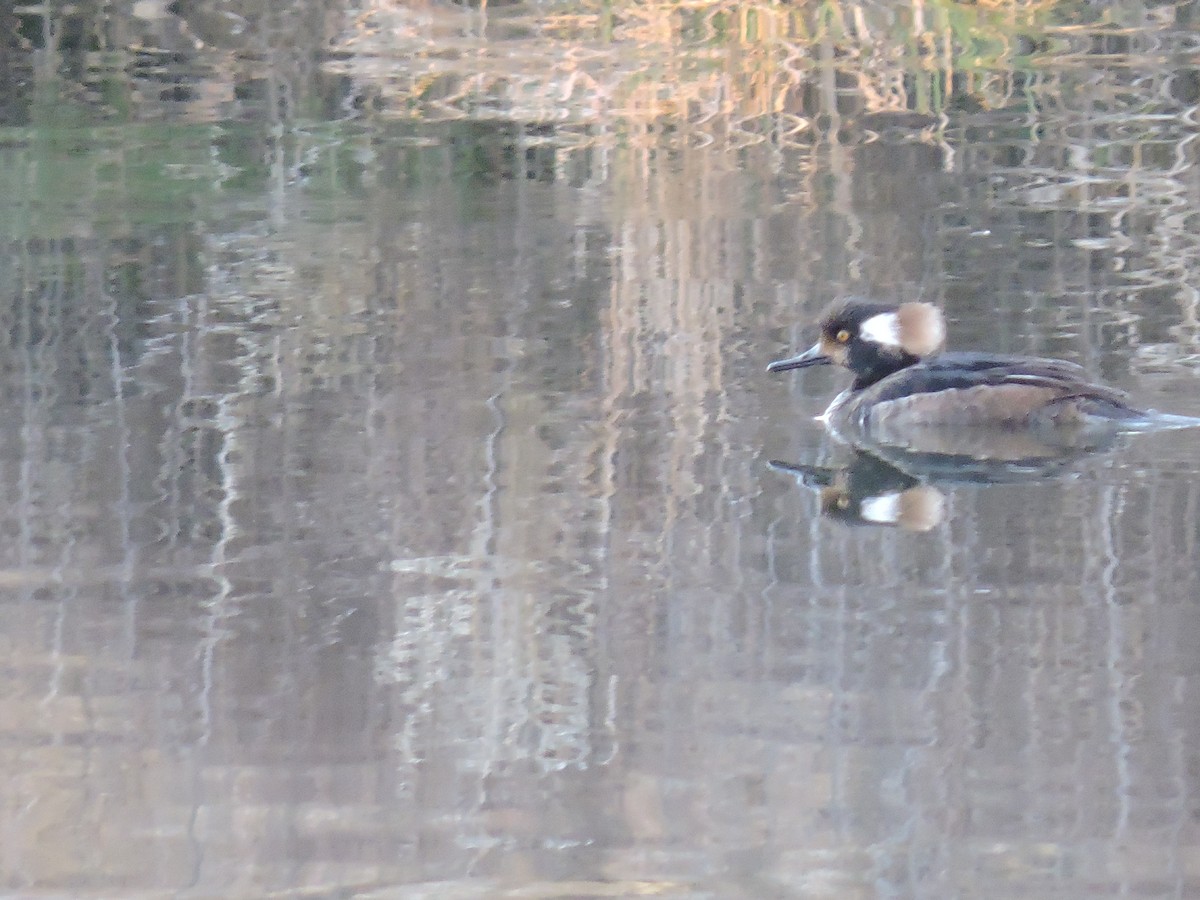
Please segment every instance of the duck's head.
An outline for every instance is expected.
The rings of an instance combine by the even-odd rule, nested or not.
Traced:
[[[822,317],[819,338],[812,348],[796,356],[769,363],[768,372],[778,372],[818,365],[835,364],[848,368],[856,375],[855,388],[861,388],[939,351],[945,340],[945,324],[940,310],[928,303],[911,302],[898,305],[874,303],[856,297],[833,304]]]

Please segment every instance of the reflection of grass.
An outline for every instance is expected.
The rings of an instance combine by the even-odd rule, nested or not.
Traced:
[[[71,116],[62,112],[48,123],[0,130],[0,189],[7,201],[0,207],[0,235],[53,239],[91,234],[100,222],[105,234],[120,234],[136,227],[191,223],[206,216],[220,199],[259,198],[272,173],[273,146],[257,126],[232,123],[145,123],[114,126],[70,126]],[[279,137],[279,152],[297,179],[344,180],[357,175],[359,168],[325,148],[340,146],[345,137],[338,125],[334,134],[296,133]]]
[[[476,11],[453,12],[379,1],[370,4],[342,43],[354,54],[345,65],[355,74],[375,83],[390,114],[427,118],[465,115],[585,123],[616,114],[631,120],[652,121],[661,117],[707,121],[718,115],[734,121],[778,113],[914,112],[934,116],[949,107],[952,91],[972,96],[972,105],[990,108],[1011,103],[1010,70],[1032,64],[1027,51],[1053,32],[1055,3],[1049,1],[973,3],[932,0],[910,4],[825,2],[801,4],[691,0],[557,4],[531,11],[519,6],[486,15]],[[374,62],[403,56],[404,71]],[[811,94],[824,95],[816,109]],[[825,73],[837,76],[831,88]]]

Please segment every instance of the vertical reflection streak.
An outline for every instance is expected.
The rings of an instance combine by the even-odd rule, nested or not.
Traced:
[[[202,630],[203,636],[199,642],[200,681],[198,696],[201,727],[197,745],[203,748],[210,742],[212,731],[212,715],[213,665],[216,646],[220,639],[218,623],[222,615],[223,601],[228,585],[224,583],[216,596],[208,598],[204,603],[205,614]],[[181,371],[184,376],[178,407],[180,414],[186,409],[189,401],[197,398],[199,394],[196,375],[198,363],[203,361],[203,337],[208,326],[208,304],[206,295],[197,295],[197,308],[193,326],[185,330],[187,334],[195,333],[195,341],[187,341],[181,347]],[[186,433],[186,429],[181,429],[181,438]]]
[[[477,519],[472,535],[470,556],[480,568],[477,593],[467,601],[479,604],[484,596],[490,597],[497,664],[489,676],[491,720],[485,731],[490,747],[481,755],[479,775],[475,781],[476,811],[485,810],[489,795],[489,784],[498,762],[504,758],[503,746],[522,725],[521,709],[528,713],[528,707],[519,696],[505,697],[509,686],[503,672],[516,677],[522,670],[519,648],[523,646],[523,615],[506,614],[506,608],[525,609],[525,598],[505,586],[505,573],[520,578],[501,555],[499,528],[503,526],[500,505],[500,448],[508,423],[502,400],[512,391],[516,356],[506,352],[503,367],[497,378],[498,388],[484,400],[494,426],[484,439],[484,490],[476,505]],[[488,853],[503,841],[478,834],[473,836],[476,844],[467,869],[473,872]],[[514,232],[518,236],[526,232],[525,192],[519,188]],[[525,250],[518,238],[512,266],[517,272],[526,271]],[[503,338],[514,337],[513,315],[506,310],[501,331]],[[515,318],[527,308],[529,293],[527,289],[519,292],[522,301]],[[505,720],[507,712],[513,716],[506,735]],[[459,840],[469,848],[470,840]]]
[[[600,491],[598,501],[600,505],[598,533],[598,544],[600,584],[598,595],[608,608],[613,598],[616,540],[618,536],[615,528],[618,472],[618,455],[621,438],[620,412],[616,400],[614,370],[617,352],[615,330],[611,328],[600,328],[598,335],[599,358],[598,369],[601,434],[596,452]],[[607,683],[607,710],[603,725],[611,743],[606,755],[598,758],[597,765],[604,766],[616,760],[621,748],[621,736],[618,710],[620,670],[614,666]],[[596,636],[598,660],[612,660],[609,636],[611,628],[611,614],[607,611],[599,616]],[[577,279],[582,280],[587,262],[585,252],[587,239],[585,230],[577,239],[575,273]],[[609,284],[617,284],[621,276],[619,264],[616,258],[609,256]],[[602,157],[606,169],[608,164],[606,150],[597,150],[596,155]]]
[[[949,869],[952,858],[952,842],[963,834],[960,819],[962,812],[958,805],[963,762],[961,736],[953,732],[951,723],[941,710],[939,700],[951,695],[955,664],[953,646],[953,618],[952,599],[961,595],[961,586],[955,576],[954,551],[950,529],[942,529],[935,539],[941,544],[935,579],[943,586],[940,592],[940,615],[931,619],[938,627],[938,637],[932,643],[929,677],[921,693],[921,706],[926,712],[929,740],[921,746],[921,762],[928,763],[931,748],[940,742],[948,757],[937,798],[941,806],[940,838],[931,849],[931,855],[942,873]],[[921,883],[921,872],[913,872],[910,876],[912,886]]]
[[[505,613],[515,605],[508,601],[521,598],[508,597],[503,587],[503,561],[496,557],[499,478],[498,446],[508,424],[500,400],[511,387],[510,376],[514,362],[509,358],[501,377],[502,385],[486,399],[485,406],[491,415],[494,426],[484,439],[484,492],[477,504],[478,516],[472,539],[470,558],[482,564],[476,594],[466,600],[476,604],[486,595],[491,601],[497,664],[489,679],[492,700],[490,704],[491,720],[486,732],[491,745],[483,755],[478,783],[477,809],[483,809],[487,800],[487,785],[497,760],[502,758],[501,744],[506,740],[504,721],[505,711],[520,709],[516,698],[506,698],[503,672],[517,673],[521,671],[516,649],[520,644],[521,617]],[[493,847],[486,841],[481,841],[471,868]],[[511,647],[508,656],[501,648]]]
[[[191,300],[184,296],[175,304],[179,333],[176,342],[180,388],[179,397],[164,413],[164,427],[159,443],[161,465],[153,483],[160,493],[163,506],[162,518],[166,532],[164,538],[168,547],[175,548],[182,537],[182,523],[184,514],[181,475],[184,470],[184,407],[186,399],[192,395],[195,375],[192,359],[193,330],[191,326]],[[170,351],[164,351],[164,357],[170,358]]]
[[[1119,487],[1104,488],[1100,501],[1101,516],[1099,520],[1103,566],[1100,575],[1101,598],[1106,610],[1107,628],[1106,664],[1109,682],[1111,740],[1113,745],[1114,767],[1117,777],[1117,818],[1114,824],[1114,843],[1122,852],[1122,863],[1127,863],[1129,856],[1128,849],[1124,844],[1128,837],[1133,787],[1130,760],[1132,750],[1125,727],[1124,702],[1131,688],[1123,674],[1126,638],[1124,617],[1116,582],[1119,558],[1115,545],[1115,528],[1123,505]],[[1128,895],[1131,889],[1128,865],[1121,864],[1118,879],[1120,895]]]
[[[132,601],[135,607],[127,610],[127,626],[132,634],[132,622],[136,604],[136,594],[129,589],[138,560],[136,544],[131,537],[132,498],[131,493],[132,469],[129,457],[132,446],[132,437],[128,424],[128,414],[124,388],[125,382],[125,366],[121,351],[118,332],[120,320],[116,296],[105,291],[100,286],[106,301],[106,318],[110,364],[109,376],[111,381],[117,439],[115,449],[117,456],[118,481],[117,520],[119,524],[119,539],[122,550],[121,590],[127,605]]]
[[[238,464],[234,461],[238,455],[238,434],[240,422],[235,410],[236,398],[242,394],[240,390],[236,393],[222,393],[217,401],[214,422],[222,438],[222,446],[216,455],[220,478],[221,497],[216,506],[220,525],[211,553],[211,564],[215,576],[222,584],[222,593],[228,595],[230,588],[224,568],[229,561],[228,548],[239,532],[237,520],[232,511],[234,504],[240,497],[238,474]],[[255,377],[251,371],[252,362],[248,360],[243,368],[244,378],[249,382]],[[242,388],[250,388],[249,383],[243,383]]]
[[[31,345],[32,337],[31,319],[33,314],[33,304],[31,300],[31,286],[27,283],[21,293],[21,305],[15,334],[21,366],[21,383],[22,387],[21,420],[19,431],[21,442],[20,473],[18,489],[20,515],[19,538],[19,564],[22,571],[27,571],[33,563],[33,522],[36,509],[34,501],[34,469],[36,428],[34,422],[36,408],[34,386],[35,371]],[[27,271],[31,270],[34,264],[26,254]]]

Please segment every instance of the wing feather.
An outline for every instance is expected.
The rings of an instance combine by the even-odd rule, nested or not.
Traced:
[[[1010,385],[1045,389],[1053,399],[1072,397],[1090,398],[1115,403],[1124,403],[1127,395],[1121,391],[1089,382],[1085,368],[1071,362],[1031,357],[944,353],[905,369],[879,383],[876,401],[888,401],[919,394],[977,387]]]

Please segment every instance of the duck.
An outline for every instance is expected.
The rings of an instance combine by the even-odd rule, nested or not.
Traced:
[[[820,418],[836,433],[866,435],[885,443],[906,444],[913,430],[979,428],[1003,431],[1029,429],[1044,433],[1085,433],[1098,429],[1141,430],[1156,427],[1190,427],[1200,425],[1200,419],[1136,408],[1122,391],[1091,381],[1082,365],[1058,359],[945,350],[946,324],[940,309],[927,302],[886,303],[855,297],[835,301],[822,315],[818,341],[805,352],[769,363],[768,372],[779,373],[821,365],[839,365],[854,374],[852,385],[837,396]]]

